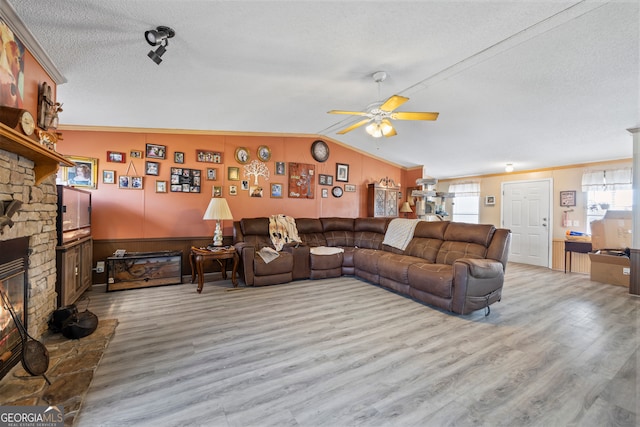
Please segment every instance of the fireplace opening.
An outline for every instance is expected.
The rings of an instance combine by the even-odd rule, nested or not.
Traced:
[[[0,289],[12,304],[18,318],[27,330],[28,326],[28,293],[27,289],[28,279],[28,267],[29,237],[23,237],[0,242]],[[20,332],[11,315],[4,304],[0,304],[0,380],[22,359],[22,341]]]

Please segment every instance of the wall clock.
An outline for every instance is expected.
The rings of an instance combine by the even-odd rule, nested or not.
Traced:
[[[337,198],[341,197],[343,194],[343,190],[341,187],[337,186],[336,186],[332,188],[332,195]]]
[[[311,148],[311,152],[312,156],[316,161],[321,162],[325,162],[329,157],[329,147],[323,140],[317,140],[312,143]]]
[[[15,130],[19,131],[28,136],[34,135],[35,127],[35,120],[29,111],[22,109],[3,106],[0,109],[0,122],[1,122]]]

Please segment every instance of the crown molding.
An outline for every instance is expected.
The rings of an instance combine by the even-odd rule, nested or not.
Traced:
[[[68,82],[62,74],[57,68],[51,59],[31,32],[24,24],[7,0],[0,0],[0,16],[7,25],[20,40],[43,68],[57,85]]]

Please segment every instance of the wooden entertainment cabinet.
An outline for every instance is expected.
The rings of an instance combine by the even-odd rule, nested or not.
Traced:
[[[89,237],[58,247],[56,251],[57,257],[57,281],[58,305],[61,307],[72,304],[92,285],[92,238]]]

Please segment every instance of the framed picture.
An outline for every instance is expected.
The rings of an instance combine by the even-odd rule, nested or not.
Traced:
[[[222,163],[222,153],[213,151],[201,150],[196,150],[196,161],[200,162],[215,163]]]
[[[486,196],[485,199],[485,205],[489,206],[494,205],[495,205],[495,196]]]
[[[349,165],[347,164],[337,163],[336,166],[336,176],[335,180],[337,181],[344,182],[348,182],[349,180]]]
[[[167,181],[161,180],[156,180],[156,193],[166,193],[167,191]]]
[[[171,167],[170,192],[200,193],[201,187],[201,170],[197,169],[181,168]]]
[[[95,189],[97,185],[98,161],[96,158],[81,157],[75,156],[64,156],[76,165],[72,167],[63,167],[63,179],[68,185],[76,187],[82,187]]]
[[[314,199],[315,183],[315,164],[293,163],[289,163],[288,168],[289,172],[288,193],[288,198]]]
[[[159,162],[150,161],[146,161],[145,164],[145,174],[147,175],[151,175],[158,176],[159,174]]]
[[[347,192],[356,192],[356,185],[349,184],[345,184],[344,187],[344,191]]]
[[[238,193],[237,185],[230,185],[229,188],[229,195],[236,196]]]
[[[174,163],[181,164],[185,163],[184,162],[184,152],[174,152]]]
[[[560,191],[560,206],[565,207],[572,207],[576,206],[576,191]]]
[[[126,154],[122,152],[108,151],[107,152],[107,162],[125,163]]]
[[[130,157],[133,158],[139,159],[143,158],[143,152],[138,150],[130,150]]]
[[[324,198],[328,198],[328,195],[329,193],[327,188],[323,188],[321,191],[321,197]]]
[[[275,175],[285,175],[285,162],[275,162]]]
[[[123,175],[118,176],[118,187],[122,189],[134,189],[143,190],[143,177],[139,176]]]
[[[271,156],[271,151],[269,147],[265,145],[262,145],[258,147],[257,152],[258,159],[264,162],[266,162],[270,160]]]
[[[241,183],[241,189],[244,190],[248,191],[249,189],[249,181],[247,180],[242,180]]]
[[[280,183],[271,183],[270,186],[270,194],[271,198],[282,198],[283,196],[283,185]]]
[[[259,198],[263,197],[263,187],[258,185],[251,185],[249,189],[249,193],[250,197],[259,197]]]
[[[212,190],[212,197],[222,197],[222,186],[214,186]]]
[[[164,160],[166,157],[166,146],[162,145],[152,144],[146,144],[146,158],[160,159]]]
[[[111,170],[103,170],[103,183],[106,184],[115,184],[115,171]]]
[[[228,179],[234,181],[238,181],[240,178],[239,172],[239,168],[237,167],[228,167]]]
[[[250,153],[246,147],[237,147],[235,153],[235,158],[237,162],[241,164],[247,164],[250,158]]]
[[[319,179],[319,184],[322,185],[332,186],[333,184],[333,177],[332,175],[320,174],[318,175]]]
[[[217,169],[215,168],[207,168],[206,171],[206,179],[209,180],[217,180]]]

